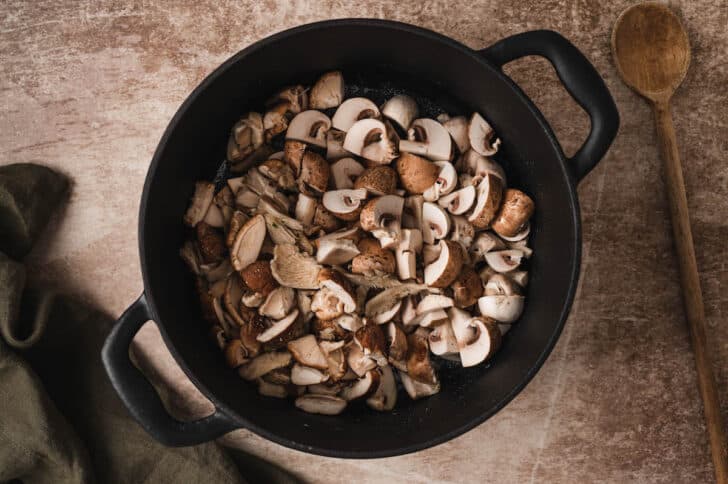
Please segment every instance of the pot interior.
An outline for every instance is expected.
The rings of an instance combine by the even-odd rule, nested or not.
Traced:
[[[579,262],[579,227],[575,193],[557,143],[539,115],[514,85],[470,50],[432,32],[388,22],[355,20],[314,24],[278,34],[243,51],[218,69],[192,94],[174,118],[160,144],[148,176],[140,216],[140,245],[145,286],[155,318],[174,356],[200,389],[244,426],[279,443],[310,452],[343,457],[372,457],[399,454],[427,447],[446,440],[485,420],[513,398],[540,367],[559,335],[574,293]],[[208,337],[208,327],[201,317],[192,277],[177,253],[186,237],[182,219],[197,180],[214,178],[225,156],[227,137],[234,122],[248,110],[262,111],[263,101],[283,86],[301,83],[310,85],[325,70],[342,69],[347,85],[347,95],[367,96],[379,103],[400,92],[416,97],[423,116],[433,117],[442,112],[467,115],[476,110],[488,118],[503,142],[498,158],[507,172],[508,185],[522,189],[536,201],[530,239],[535,255],[528,263],[530,274],[525,311],[493,359],[487,364],[468,369],[443,364],[441,393],[423,400],[411,401],[402,389],[394,412],[378,413],[361,404],[352,404],[342,415],[334,417],[311,415],[297,410],[291,401],[263,397],[225,364],[221,353]]]

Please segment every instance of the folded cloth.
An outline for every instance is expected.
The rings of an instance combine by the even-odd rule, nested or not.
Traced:
[[[101,364],[100,351],[105,337],[113,322],[109,317],[69,298],[39,289],[26,287],[24,265],[0,252],[0,483],[17,479],[25,483],[189,483],[296,482],[290,475],[266,462],[240,452],[228,453],[215,443],[183,448],[168,448],[153,440],[129,415],[110,384]],[[44,167],[26,164],[0,167],[0,245],[14,254],[24,255],[32,246],[55,206],[61,203],[67,182],[62,176]]]

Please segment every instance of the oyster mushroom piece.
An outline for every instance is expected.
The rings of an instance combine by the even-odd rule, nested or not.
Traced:
[[[295,218],[303,224],[307,226],[311,224],[314,217],[317,204],[317,199],[299,192],[295,208]]]
[[[348,347],[346,355],[346,359],[349,369],[359,377],[363,377],[370,370],[374,369],[378,366],[376,361],[367,355],[365,355],[362,349],[358,344],[352,343]]]
[[[416,255],[421,251],[423,242],[421,231],[416,229],[402,229],[399,243],[395,252],[395,257],[397,265],[398,277],[402,280],[412,279],[416,278]]]
[[[286,102],[279,102],[268,110],[263,117],[263,125],[265,142],[270,143],[273,138],[283,132],[288,128],[289,120],[290,104]]]
[[[442,196],[451,193],[455,188],[458,182],[457,172],[454,166],[449,161],[436,161],[433,163],[439,167],[439,172],[435,183],[423,192],[423,196],[426,201],[431,202],[437,201]]]
[[[388,352],[388,360],[390,364],[403,371],[407,371],[407,357],[408,349],[407,336],[400,326],[393,322],[389,322],[386,327],[386,341]]]
[[[456,116],[443,121],[442,122],[443,127],[447,130],[458,149],[459,153],[465,153],[470,148],[469,129],[469,124],[467,119],[463,116]]]
[[[378,388],[380,381],[380,373],[376,368],[367,372],[364,376],[348,386],[342,389],[340,393],[341,398],[350,401],[367,398],[373,394]]]
[[[324,149],[327,147],[326,134],[328,130],[332,127],[331,119],[320,111],[314,110],[307,110],[299,113],[292,119],[286,132],[286,140],[293,140],[317,146]]]
[[[362,233],[358,225],[354,225],[351,227],[328,233],[320,237],[314,241],[316,246],[320,248],[323,241],[344,239],[353,241],[356,245],[362,238]]]
[[[330,169],[328,164],[322,156],[312,151],[306,151],[302,158],[300,174],[296,180],[299,192],[311,196],[318,197],[327,190],[330,173]]]
[[[365,119],[379,117],[380,113],[378,107],[373,102],[366,98],[360,97],[355,97],[345,101],[339,106],[332,119],[332,127],[344,132],[348,132],[353,125],[358,121]]]
[[[331,395],[313,394],[309,393],[298,397],[295,401],[295,406],[307,413],[327,415],[339,415],[346,407],[347,403],[344,399]]]
[[[422,236],[425,244],[434,244],[437,240],[445,238],[449,232],[451,227],[451,220],[443,208],[431,202],[424,202],[422,213]]]
[[[449,315],[448,321],[433,328],[428,337],[430,351],[434,354],[439,356],[450,355],[454,355],[458,354],[459,350],[456,338],[450,321],[452,315]]]
[[[397,155],[397,150],[394,141],[394,133],[383,122],[376,119],[369,118],[358,121],[351,126],[346,135],[343,146],[349,152],[362,157],[377,164],[389,164]]]
[[[500,235],[506,237],[513,237],[517,235],[522,231],[532,215],[535,209],[535,205],[532,199],[520,190],[512,189],[507,189],[503,196],[503,201],[499,211],[492,223],[493,230]]]
[[[482,296],[484,291],[482,281],[476,272],[470,267],[465,267],[452,285],[454,305],[459,308],[465,308],[471,306],[476,303],[478,299]]]
[[[291,382],[295,385],[304,386],[318,384],[328,380],[329,376],[318,369],[302,365],[295,362],[291,369]]]
[[[417,316],[416,309],[416,301],[414,296],[408,296],[403,299],[403,303],[400,316],[402,322],[405,326],[410,325],[412,320]]]
[[[406,373],[400,371],[400,379],[405,390],[411,399],[415,400],[437,394],[440,390],[440,383],[432,384],[428,384],[417,381],[413,379]]]
[[[517,320],[524,308],[524,296],[514,295],[509,296],[503,295],[495,295],[491,296],[484,296],[478,299],[478,305],[481,315],[495,320],[502,323],[511,323]]]
[[[234,269],[240,271],[255,261],[258,257],[266,235],[266,224],[263,215],[256,215],[243,225],[237,234],[230,251],[230,258]]]
[[[416,101],[409,96],[400,94],[394,96],[385,102],[381,109],[382,115],[383,115],[397,124],[403,131],[407,130],[418,115],[418,109]]]
[[[386,289],[367,301],[365,307],[365,316],[370,318],[389,309],[399,300],[427,289],[424,285],[412,283],[401,283],[399,285]]]
[[[400,151],[421,155],[436,161],[449,160],[451,155],[452,143],[450,135],[443,125],[432,119],[426,118],[421,118],[412,122],[408,130],[408,140],[400,140],[399,147]]]
[[[502,240],[495,235],[489,232],[479,232],[469,250],[472,261],[477,262],[484,259],[485,254],[493,250],[504,250],[506,247]]]
[[[353,221],[359,218],[361,202],[367,198],[367,192],[363,189],[342,189],[338,190],[328,191],[324,193],[322,201],[324,207],[335,216],[340,219],[346,221]]]
[[[354,184],[354,189],[365,189],[370,194],[379,196],[392,194],[395,192],[397,183],[397,174],[391,167],[384,165],[380,165],[369,168],[363,171],[357,178]]]
[[[463,367],[469,367],[474,366],[486,360],[499,348],[501,340],[501,334],[496,322],[490,319],[479,317],[472,318],[468,312],[459,309],[453,308],[450,315],[452,328],[457,344],[460,355],[461,363]]]
[[[395,195],[384,195],[371,200],[363,208],[360,215],[360,225],[363,230],[371,232],[372,236],[379,240],[382,248],[391,248],[396,247],[400,240],[401,226],[401,220],[404,201],[402,197]]]
[[[503,193],[503,186],[500,179],[491,174],[486,174],[477,186],[477,200],[474,208],[468,217],[468,221],[471,222],[476,229],[483,229],[488,228],[495,217],[500,206]]]
[[[359,163],[351,157],[346,157],[340,159],[331,165],[330,171],[333,178],[334,186],[337,190],[354,188],[354,180],[365,171],[365,168]]]
[[[508,272],[518,268],[523,257],[523,252],[515,249],[511,249],[509,250],[493,251],[487,252],[484,256],[488,266],[498,272]]]
[[[297,289],[318,289],[319,285],[318,280],[318,274],[322,267],[316,262],[314,258],[300,252],[296,246],[291,244],[276,245],[273,252],[274,256],[270,264],[271,273],[278,283],[285,286]]]
[[[495,132],[488,122],[477,112],[471,116],[468,129],[468,136],[472,149],[481,155],[488,156],[492,156],[497,152],[502,140],[496,137]]]
[[[380,366],[387,366],[386,345],[384,334],[380,326],[376,324],[365,324],[354,333],[354,341],[361,349],[364,355],[372,359]]]
[[[474,205],[476,197],[476,189],[474,186],[470,185],[456,191],[448,195],[441,197],[438,202],[440,206],[445,207],[452,215],[460,215],[465,213]]]
[[[336,107],[340,105],[344,96],[344,81],[341,71],[332,71],[323,74],[313,86],[309,94],[309,102],[311,109],[319,109],[321,110]]]
[[[393,371],[389,366],[385,366],[378,369],[380,373],[379,383],[375,391],[366,401],[367,405],[374,410],[383,411],[389,411],[393,409],[396,404],[397,398],[397,389]]]
[[[311,303],[311,309],[314,313],[318,321],[322,322],[336,319],[344,313],[343,304],[333,292],[326,288],[322,288],[314,294]]]
[[[441,288],[448,287],[457,277],[463,265],[464,253],[461,245],[456,242],[445,240],[441,240],[439,243],[441,249],[438,258],[432,263],[426,266],[424,270],[424,278],[425,282],[428,286]]]
[[[504,274],[497,273],[491,276],[485,285],[484,292],[485,296],[504,295],[508,296],[515,295],[520,295],[521,293],[520,286],[509,277]]]
[[[194,227],[203,220],[209,209],[213,200],[215,187],[214,184],[207,182],[197,182],[195,185],[195,190],[190,205],[185,214],[184,221],[189,227]]]
[[[439,381],[431,362],[430,357],[428,340],[429,330],[419,327],[416,331],[408,336],[407,376],[415,380],[430,385],[437,385]]]
[[[344,313],[354,313],[357,308],[356,295],[349,281],[339,272],[324,267],[318,274],[318,280],[320,288],[327,289],[333,293],[343,306]]]
[[[316,255],[316,259],[320,264],[337,265],[345,264],[351,260],[360,253],[354,242],[349,239],[327,239],[319,242]]]
[[[351,154],[343,148],[343,144],[346,134],[346,133],[332,127],[326,134],[326,159],[331,162],[337,160],[347,157]]]
[[[451,240],[459,242],[467,252],[471,248],[475,234],[475,228],[467,220],[464,216],[454,215],[450,217],[452,224]]]
[[[291,361],[291,354],[287,351],[272,352],[264,353],[254,358],[248,363],[238,369],[238,373],[243,379],[251,381],[256,379],[276,369],[284,367],[289,365]]]
[[[408,192],[412,194],[422,194],[437,181],[440,170],[440,167],[424,158],[411,153],[403,152],[397,160],[396,167],[402,187]]]
[[[275,289],[269,293],[265,300],[260,306],[258,310],[259,314],[274,319],[281,319],[291,312],[296,302],[296,295],[294,289],[282,286]]]

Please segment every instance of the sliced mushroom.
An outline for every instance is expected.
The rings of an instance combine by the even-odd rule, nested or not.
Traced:
[[[299,397],[295,401],[296,407],[308,413],[327,415],[339,415],[346,407],[347,401],[333,395],[312,394],[306,394]]]
[[[379,314],[390,308],[399,300],[411,295],[419,293],[426,289],[424,285],[412,283],[402,283],[402,284],[386,289],[370,299],[365,306],[365,317],[371,317],[374,315]]]
[[[460,215],[465,213],[474,205],[476,197],[476,188],[470,185],[456,191],[439,199],[438,203],[445,208],[451,213],[455,215]]]
[[[429,384],[417,381],[408,376],[407,373],[400,372],[400,378],[403,386],[408,395],[414,400],[434,395],[440,391],[440,383],[438,382],[434,384]]]
[[[266,223],[267,230],[270,240],[273,244],[295,244],[297,239],[296,234],[283,224],[281,223],[279,219],[272,215],[266,213],[264,216]],[[262,248],[260,252],[263,252]]]
[[[335,216],[342,220],[349,221],[358,220],[361,209],[360,208],[362,201],[366,199],[368,193],[363,189],[342,189],[338,190],[328,191],[324,193],[322,202],[325,208]]]
[[[213,339],[220,350],[224,350],[228,342],[227,337],[223,328],[219,324],[215,324],[210,327],[210,335]]]
[[[492,174],[502,181],[503,186],[507,186],[507,181],[505,173],[501,165],[489,157],[482,155],[471,149],[464,153],[460,160],[460,169],[466,174],[472,176],[472,180],[471,184],[477,185],[486,174]]]
[[[433,328],[428,337],[430,351],[434,354],[439,356],[452,355],[458,354],[459,350],[456,338],[450,321],[451,315],[449,315],[448,321]]]
[[[401,306],[401,301],[397,301],[392,307],[387,310],[372,316],[370,320],[372,323],[380,325],[386,323],[390,321],[397,315],[400,310]]]
[[[340,226],[341,222],[336,216],[324,207],[322,203],[319,203],[314,214],[313,225],[319,227],[326,232],[336,231]]]
[[[483,316],[491,318],[503,323],[511,323],[517,320],[523,311],[524,303],[524,296],[513,295],[509,296],[503,295],[495,295],[491,296],[484,296],[478,299],[478,305],[480,312]]]
[[[246,222],[238,232],[230,252],[231,262],[236,271],[242,270],[257,259],[266,235],[266,226],[264,216],[257,215]]]
[[[258,166],[259,172],[276,183],[279,187],[286,190],[295,190],[295,179],[292,168],[282,160],[270,159],[265,161]]]
[[[331,165],[331,174],[333,178],[334,185],[337,190],[354,188],[354,180],[365,171],[364,167],[351,157],[346,157],[340,159]]]
[[[380,411],[389,411],[393,409],[396,404],[397,398],[397,389],[393,371],[389,366],[385,366],[378,369],[379,374],[379,383],[375,391],[366,401],[367,405],[371,408]]]
[[[380,326],[376,324],[366,324],[355,332],[354,341],[362,350],[364,355],[374,360],[380,366],[384,366],[387,364],[386,349],[386,344],[384,334]]]
[[[438,309],[445,309],[453,306],[454,302],[452,298],[438,294],[428,294],[416,305],[416,313],[419,315]]]
[[[318,289],[318,274],[322,267],[316,262],[314,258],[305,254],[301,253],[295,245],[287,244],[275,245],[274,252],[274,256],[270,264],[271,273],[278,283],[285,286],[297,289]]]
[[[347,331],[337,324],[337,319],[323,320],[314,317],[311,327],[313,332],[319,340],[330,341],[336,341],[347,337]]]
[[[334,292],[327,288],[322,288],[314,294],[311,304],[311,309],[319,321],[325,321],[332,320],[341,316],[344,312],[343,304]]]
[[[313,313],[310,308],[312,299],[314,292],[306,290],[296,290],[296,299],[297,305],[302,315],[305,322],[307,322],[313,317]]]
[[[442,124],[448,132],[456,145],[460,153],[465,153],[470,147],[470,143],[468,131],[469,131],[469,124],[467,119],[463,116],[455,116],[457,117],[452,117],[442,122]]]
[[[378,388],[380,381],[380,373],[375,369],[369,371],[361,378],[343,389],[340,394],[343,399],[350,401],[367,398],[373,394]]]
[[[322,156],[312,151],[308,151],[303,154],[300,174],[297,179],[298,191],[309,196],[318,197],[326,191],[330,174],[330,169],[328,164]]]
[[[295,362],[291,369],[291,381],[294,385],[298,385],[302,386],[318,384],[328,380],[329,376],[325,373],[317,369],[302,365]]]
[[[307,386],[307,389],[310,394],[319,395],[329,395],[334,396],[338,395],[344,386],[343,382],[333,382],[330,380],[325,381],[327,382]]]
[[[317,262],[321,264],[338,265],[347,263],[360,253],[354,242],[349,239],[327,239],[319,242],[316,257]]]
[[[341,71],[332,71],[326,73],[321,76],[311,89],[309,96],[309,101],[311,109],[325,109],[337,107],[341,104],[344,96],[344,81]]]
[[[347,331],[354,332],[364,325],[363,320],[356,314],[344,314],[334,319],[336,324]]]
[[[203,220],[203,222],[212,227],[219,228],[223,228],[225,225],[225,217],[223,211],[223,209],[214,203],[210,205],[210,206]],[[223,208],[231,208],[224,204]],[[230,191],[225,187],[227,189],[226,192]]]
[[[286,398],[289,394],[287,387],[283,385],[270,383],[262,379],[258,379],[258,390],[261,395],[269,397],[280,398]]]
[[[346,132],[358,121],[369,118],[375,118],[379,116],[379,110],[375,104],[367,98],[359,97],[355,97],[345,101],[339,106],[332,119],[332,126],[337,129]]]
[[[467,253],[472,245],[475,234],[475,229],[467,220],[464,216],[453,215],[451,216],[452,228],[451,240],[459,242]]]
[[[245,324],[240,327],[238,335],[240,340],[247,350],[249,357],[253,357],[259,354],[261,348],[261,344],[256,338],[267,329],[264,319],[254,311],[250,311],[250,315]]]
[[[346,357],[343,349],[344,341],[330,342],[332,341],[321,341],[319,345],[326,358],[328,366],[328,372],[332,381],[338,381],[343,378],[347,371]]]
[[[227,186],[228,186],[233,194],[234,196],[241,189],[245,186],[245,176],[240,176],[238,177],[228,178],[226,181]]]
[[[486,174],[477,186],[477,200],[474,208],[468,217],[468,221],[472,223],[475,228],[482,229],[488,228],[495,217],[501,202],[503,187],[502,183],[500,179],[491,174]]]
[[[264,303],[259,308],[259,314],[274,319],[281,319],[285,317],[285,315],[290,313],[296,303],[296,297],[294,289],[282,286],[269,293]]]
[[[425,118],[421,118],[412,122],[408,130],[408,140],[401,140],[399,146],[400,151],[421,155],[436,161],[449,160],[451,155],[452,143],[450,135],[446,129],[439,123],[433,119]]]
[[[484,293],[486,296],[503,295],[509,296],[512,295],[521,295],[520,287],[509,277],[504,274],[497,273],[491,276],[487,283],[485,284]]]
[[[357,344],[350,344],[347,349],[346,355],[346,359],[348,366],[357,376],[362,377],[369,371],[376,368],[378,366],[376,361],[369,356],[364,354],[363,349]]]
[[[535,209],[535,205],[532,199],[520,190],[513,189],[509,189],[504,192],[502,205],[492,224],[495,232],[504,237],[513,237],[517,235],[524,229]]]
[[[404,198],[394,195],[384,195],[371,200],[363,208],[360,215],[360,225],[362,229],[371,232],[373,236],[379,240],[383,248],[389,248],[394,247],[399,243],[401,228],[401,219],[404,202]]]
[[[256,193],[246,185],[246,186],[239,190],[236,195],[235,204],[236,208],[254,208],[258,206],[259,200],[259,195]]]
[[[480,318],[472,318],[468,313],[466,317],[463,314],[452,319],[452,327],[459,349],[461,363],[463,367],[469,367],[474,366],[488,359],[500,346],[501,334],[497,324],[492,319]]]
[[[511,249],[509,250],[493,251],[487,252],[484,256],[488,266],[498,272],[508,272],[518,268],[523,257],[523,252],[515,249]]]
[[[509,247],[519,249],[528,248],[528,238],[527,238],[530,233],[530,222],[527,222],[519,232],[515,236],[511,237],[501,236],[502,239],[506,242]],[[528,253],[527,257],[531,255]]]
[[[440,167],[424,158],[411,153],[403,152],[398,159],[396,166],[402,187],[412,194],[421,194],[434,184],[437,180],[440,171]]]
[[[504,250],[506,247],[502,240],[490,232],[479,232],[469,250],[472,261],[477,262],[484,259],[485,254],[493,250]]]
[[[377,164],[389,164],[397,155],[397,150],[393,140],[394,135],[392,131],[388,129],[385,123],[376,119],[367,118],[354,123],[347,132],[343,146],[349,152],[362,157]]]
[[[416,300],[414,296],[408,296],[403,299],[403,303],[400,316],[401,321],[405,325],[410,325],[412,320],[417,316],[416,309]]]
[[[300,335],[302,327],[299,309],[295,309],[283,318],[273,322],[273,324],[256,338],[260,343],[265,343],[272,348],[277,348],[285,346],[285,344]]]
[[[331,291],[343,305],[343,311],[346,313],[353,313],[357,310],[356,296],[354,291],[347,279],[340,273],[324,267],[318,274],[318,281],[321,288],[325,288]]]
[[[441,250],[439,243],[434,245],[428,244],[424,244],[423,247],[422,252],[423,266],[427,267],[426,266],[436,261],[440,254]]]
[[[423,241],[427,244],[434,244],[437,240],[445,238],[449,233],[451,226],[450,218],[442,207],[430,202],[424,202],[422,214],[422,231]]]
[[[441,240],[439,244],[441,249],[437,260],[425,267],[424,274],[425,284],[432,287],[439,287],[441,288],[449,286],[457,277],[463,265],[464,253],[461,245],[456,242],[445,240]]]
[[[303,85],[293,85],[284,88],[266,102],[267,107],[278,104],[282,102],[287,104],[290,112],[296,114],[308,108],[308,91]]]
[[[215,188],[214,184],[207,182],[197,182],[195,185],[195,191],[192,198],[191,203],[184,216],[184,222],[191,227],[195,226],[204,218],[212,203]]]
[[[421,251],[423,243],[422,236],[420,230],[414,229],[402,229],[400,240],[395,252],[395,256],[397,265],[398,275],[401,280],[416,279],[416,254]]]
[[[298,177],[301,171],[301,167],[304,155],[307,151],[307,147],[306,143],[299,141],[286,139],[284,146],[284,155],[283,160],[287,162],[292,169],[296,177]]]
[[[418,314],[416,317],[410,320],[407,326],[419,326],[425,328],[434,327],[447,322],[448,316],[444,309],[440,308]]]
[[[226,252],[226,248],[224,238],[220,232],[203,221],[198,223],[195,227],[196,236],[198,242],[197,246],[203,263],[209,263],[218,262],[222,260]]]
[[[364,189],[369,193],[375,195],[388,195],[395,192],[397,181],[397,174],[390,166],[381,165],[366,169],[360,174],[354,183],[354,188],[359,189]]]
[[[263,119],[260,113],[253,112],[248,112],[233,127],[228,147],[228,158],[232,161],[240,161],[252,153],[262,145],[264,140],[264,134]]]
[[[259,292],[247,291],[243,295],[241,299],[242,304],[247,308],[257,308],[262,305],[265,300],[265,296]]]
[[[227,343],[224,349],[225,360],[228,366],[232,368],[238,368],[249,361],[246,348],[244,347],[239,339],[233,339]]]
[[[418,108],[414,99],[406,95],[400,95],[402,94],[394,96],[384,103],[381,111],[384,116],[393,121],[403,130],[406,131],[410,126],[418,114]]]
[[[395,255],[389,250],[383,249],[376,240],[367,238],[360,241],[357,245],[360,254],[354,257],[351,262],[351,271],[356,274],[361,274],[369,276],[394,273],[395,269]]]
[[[434,385],[438,383],[438,378],[430,359],[428,339],[429,331],[423,328],[418,328],[416,331],[408,336],[407,375],[417,381],[430,385]]]
[[[268,296],[278,285],[278,283],[273,276],[269,261],[260,260],[249,265],[239,273],[240,274],[246,287],[252,291],[259,294],[264,298]]]
[[[468,129],[468,135],[471,147],[478,153],[485,156],[492,156],[497,152],[502,140],[496,137],[495,132],[488,122],[477,112],[471,116]]]
[[[284,132],[288,128],[290,112],[289,107],[289,103],[285,102],[280,102],[274,105],[267,111],[263,117],[263,125],[265,142],[270,143],[274,137]]]
[[[331,119],[320,111],[314,110],[307,110],[299,113],[292,119],[286,132],[286,140],[293,140],[317,146],[321,148],[326,148],[327,144],[326,139],[326,133],[332,126]]]
[[[478,299],[483,295],[483,287],[481,279],[475,271],[470,267],[465,267],[452,285],[454,303],[457,308],[465,308],[471,306],[476,303]]]
[[[310,197],[302,193],[301,192],[298,196],[295,208],[295,218],[303,224],[306,225],[310,225],[313,220],[317,204],[316,198]]]
[[[238,373],[243,379],[251,381],[256,379],[275,369],[284,367],[289,365],[291,361],[291,355],[288,351],[266,352],[254,358],[248,363],[238,369]]]
[[[407,336],[400,326],[393,322],[387,323],[386,332],[386,339],[388,359],[390,364],[403,371],[407,371],[407,357],[408,349]]]
[[[423,192],[423,196],[426,201],[432,202],[436,201],[442,196],[451,193],[455,188],[458,182],[457,173],[453,165],[447,161],[438,161],[434,162],[439,168],[439,172],[435,183]]]
[[[402,225],[405,228],[417,229],[421,231],[423,230],[422,218],[423,212],[424,197],[421,195],[411,195],[413,196],[406,197],[405,200],[403,212]]]
[[[514,271],[508,274],[513,281],[521,287],[527,287],[529,278],[528,276],[528,272],[524,271]]]
[[[337,160],[350,156],[349,152],[344,149],[343,144],[345,139],[346,133],[334,128],[330,128],[326,135],[326,159],[331,162]]]

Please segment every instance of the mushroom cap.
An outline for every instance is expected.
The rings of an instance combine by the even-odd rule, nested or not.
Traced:
[[[495,132],[488,122],[477,112],[471,116],[468,130],[468,134],[471,147],[478,153],[485,156],[492,156],[497,152],[501,142],[496,136]]]
[[[294,174],[296,177],[300,174],[303,157],[308,146],[303,142],[294,140],[286,140],[284,146],[284,151],[283,160],[287,162],[292,169]]]
[[[470,142],[468,133],[469,125],[468,120],[463,116],[454,116],[442,122],[443,127],[447,130],[458,149],[459,153],[465,153],[470,147]]]
[[[437,181],[440,169],[437,165],[431,162],[426,159],[411,153],[403,152],[398,159],[396,165],[397,171],[399,175],[401,184],[405,190],[412,194],[421,194]]]
[[[393,371],[389,366],[385,366],[378,369],[380,373],[379,384],[374,392],[366,401],[367,405],[374,410],[383,411],[388,411],[393,409],[396,404],[397,398],[397,389],[396,382]]]
[[[494,231],[500,235],[507,237],[514,237],[522,230],[532,215],[535,209],[535,205],[532,199],[522,191],[515,189],[507,189],[503,196],[503,201],[499,211],[492,224]]]
[[[367,193],[365,189],[343,189],[339,190],[328,191],[324,193],[322,201],[325,208],[335,216],[341,220],[350,221],[356,220],[359,218],[361,202],[366,199]]]
[[[344,149],[365,159],[378,164],[387,164],[393,160],[397,155],[397,151],[393,141],[394,134],[384,122],[371,118],[367,118],[360,120],[353,124],[347,132],[343,145]]]
[[[401,220],[401,217],[404,203],[404,199],[396,195],[385,195],[370,200],[363,208],[360,215],[360,225],[363,230],[370,231],[386,228],[386,224]]]
[[[397,182],[397,174],[391,167],[384,165],[378,165],[363,171],[358,177],[354,183],[354,188],[359,189],[366,189],[368,193],[375,195],[386,195],[395,193]]]
[[[441,197],[438,202],[440,206],[445,207],[452,215],[460,215],[465,213],[474,205],[476,198],[476,187],[469,185],[455,191],[448,195]]]
[[[403,130],[407,130],[412,122],[418,116],[418,109],[416,101],[409,96],[400,94],[394,96],[385,102],[381,109],[382,115],[393,121]]]
[[[504,295],[493,295],[491,296],[484,296],[478,299],[478,307],[482,315],[496,320],[497,322],[510,323],[516,321],[523,311],[525,296],[515,295],[508,296]]]
[[[309,393],[298,397],[295,401],[295,406],[300,409],[308,413],[327,415],[339,415],[346,407],[347,403],[344,399],[331,395],[313,394]]]
[[[310,334],[288,342],[286,346],[288,350],[296,361],[302,365],[323,370],[327,370],[329,366],[324,354],[321,349],[314,335]]]
[[[318,273],[318,281],[321,288],[326,288],[333,292],[341,302],[345,313],[353,313],[357,310],[356,294],[350,283],[340,272],[325,268]]]
[[[360,254],[353,258],[351,262],[351,271],[356,274],[372,275],[379,274],[389,274],[394,273],[396,266],[395,255],[389,250],[381,248],[380,244],[374,239],[363,239],[357,244]]]
[[[211,226],[203,221],[198,223],[195,227],[196,237],[197,237],[199,253],[205,263],[217,262],[222,260],[225,254],[226,250],[225,240],[221,232]],[[211,208],[215,206],[212,204]]]
[[[464,267],[459,275],[452,285],[453,293],[453,298],[455,306],[459,308],[465,308],[471,306],[476,303],[478,299],[483,295],[483,285],[481,280],[477,273],[470,267]]]
[[[343,144],[346,133],[334,128],[330,128],[326,135],[326,159],[329,161],[337,160],[349,156],[349,153],[343,148]]]
[[[384,334],[380,326],[376,324],[365,324],[354,333],[354,341],[362,350],[364,355],[369,357],[376,361],[379,366],[384,366],[387,364],[386,353],[386,342]]]
[[[311,109],[325,109],[337,107],[341,104],[344,96],[344,80],[341,71],[332,71],[323,74],[313,86],[309,94],[309,101]]]
[[[271,266],[269,261],[259,260],[250,264],[243,269],[240,274],[246,287],[253,292],[259,293],[264,297],[268,296],[279,285],[272,273]]]
[[[290,121],[288,129],[286,132],[286,140],[294,140],[317,146],[321,148],[326,148],[327,144],[326,139],[326,133],[332,126],[331,119],[322,112],[315,110],[307,110],[299,113]]]
[[[434,262],[426,266],[424,272],[425,285],[442,288],[447,287],[456,279],[463,265],[464,253],[462,247],[459,243],[447,240],[441,240],[439,244],[441,248],[440,254]]]
[[[432,160],[449,160],[452,148],[452,141],[450,135],[443,125],[433,119],[425,118],[420,118],[412,122],[408,130],[408,140],[403,140],[400,144],[400,150],[409,152],[424,156]]]
[[[423,241],[427,244],[434,244],[436,240],[445,238],[449,232],[451,227],[451,220],[443,208],[432,202],[426,202],[423,204],[422,217],[422,231]]]
[[[358,121],[367,118],[375,118],[379,116],[379,109],[371,100],[361,97],[355,97],[346,100],[339,106],[332,119],[332,126],[337,129],[346,132]]]
[[[274,251],[274,256],[270,264],[271,272],[273,276],[281,285],[298,289],[318,289],[318,273],[322,268],[315,260],[314,258],[300,252],[296,246],[291,244],[280,244],[275,246]]]
[[[319,242],[316,254],[316,261],[322,264],[339,265],[347,263],[360,253],[353,240],[347,239],[327,239]]]
[[[324,207],[322,203],[319,203],[316,208],[315,213],[314,211],[313,225],[319,227],[326,232],[331,232],[335,231],[339,228],[341,223],[339,218],[338,218],[332,213]]]
[[[312,151],[306,151],[303,156],[301,166],[301,172],[297,179],[298,188],[300,192],[310,196],[319,196],[326,191],[328,185],[330,170],[328,162],[320,155]]]
[[[472,223],[475,228],[480,229],[488,228],[495,217],[500,206],[503,193],[503,185],[501,180],[492,174],[486,174],[477,186],[477,199],[474,207],[471,213],[468,217],[468,221]]]
[[[407,368],[407,374],[414,380],[428,384],[433,385],[438,383],[438,379],[430,360],[428,339],[429,331],[419,327],[415,332],[407,336],[408,345]]]
[[[350,157],[345,157],[340,159],[331,165],[330,170],[333,180],[335,189],[350,189],[354,188],[354,180],[365,171],[365,168],[357,161]]]

